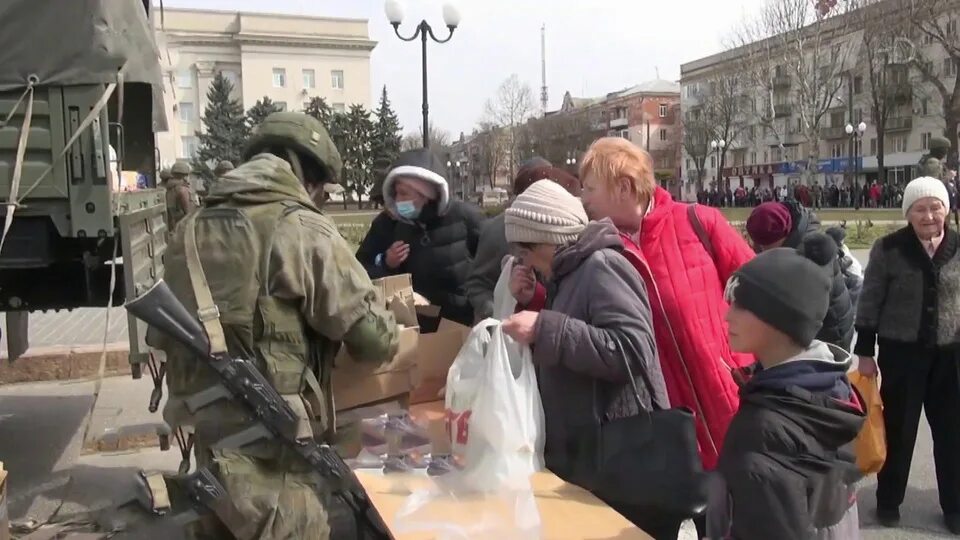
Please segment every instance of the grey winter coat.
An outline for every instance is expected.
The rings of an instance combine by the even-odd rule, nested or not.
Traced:
[[[616,229],[609,220],[589,223],[577,242],[561,248],[553,260],[551,281],[548,287],[547,308],[540,312],[535,330],[533,360],[538,369],[538,378],[546,420],[546,438],[545,459],[547,467],[562,477],[569,477],[582,463],[575,454],[575,442],[587,430],[594,430],[607,419],[632,416],[639,412],[624,362],[629,362],[639,388],[643,407],[650,410],[652,398],[659,407],[668,408],[669,403],[656,349],[651,311],[645,285],[632,265],[621,254],[622,242]],[[650,396],[640,374],[645,371],[652,383],[654,396]]]
[[[477,249],[465,284],[466,294],[473,308],[476,320],[481,320],[491,316],[493,309],[493,292],[501,272],[503,258],[509,253],[509,247],[506,240],[504,220],[506,216],[502,213],[485,222],[480,233]]]

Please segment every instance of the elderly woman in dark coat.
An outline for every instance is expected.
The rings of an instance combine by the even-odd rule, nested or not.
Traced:
[[[871,250],[858,307],[856,323],[858,338],[854,351],[859,357],[859,370],[866,375],[875,375],[879,366],[882,376],[881,395],[883,399],[888,458],[878,476],[877,519],[885,526],[897,526],[900,518],[899,507],[904,499],[918,427],[921,408],[925,409],[932,433],[940,503],[947,527],[953,534],[960,534],[960,430],[957,423],[960,418],[960,376],[958,372],[958,348],[960,344],[960,235],[945,226],[950,206],[947,189],[939,179],[923,176],[910,182],[904,192],[902,207],[909,225],[878,240]],[[873,359],[878,342],[879,348],[878,360]]]

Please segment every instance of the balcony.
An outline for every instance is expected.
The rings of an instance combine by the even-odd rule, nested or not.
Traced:
[[[910,102],[913,97],[913,87],[908,83],[902,82],[904,83],[891,83],[886,89],[886,93],[887,99],[895,103],[902,104]]]
[[[628,117],[620,117],[618,118],[614,118],[610,120],[609,125],[610,129],[617,129],[624,128],[628,126]]]
[[[792,104],[774,104],[774,113],[776,118],[782,118],[791,116],[793,113],[793,109]]]
[[[821,128],[821,139],[828,140],[843,139],[848,137],[845,130],[845,126],[836,127],[833,126],[829,127],[825,127]]]
[[[790,77],[786,75],[773,76],[772,82],[774,89],[780,90],[790,88],[792,81]]]
[[[908,131],[912,130],[912,117],[891,117],[886,119],[885,130],[887,132],[891,132]]]

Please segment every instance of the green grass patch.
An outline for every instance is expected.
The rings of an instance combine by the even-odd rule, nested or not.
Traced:
[[[849,208],[826,208],[814,211],[821,221],[829,221],[833,222],[846,221],[850,223],[857,221],[900,221],[904,220],[902,211],[898,208],[888,209],[866,209],[856,210]],[[745,222],[754,208],[722,208],[721,211],[730,222]]]

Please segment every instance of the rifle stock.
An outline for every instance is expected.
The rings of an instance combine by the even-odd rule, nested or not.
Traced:
[[[205,357],[209,355],[210,347],[209,339],[196,317],[189,312],[170,290],[168,285],[161,278],[148,291],[125,304],[125,308],[134,316],[167,335],[177,342],[187,347],[193,352],[199,356]]]

